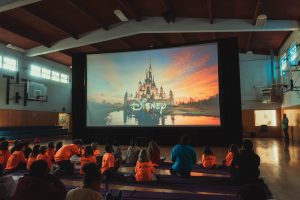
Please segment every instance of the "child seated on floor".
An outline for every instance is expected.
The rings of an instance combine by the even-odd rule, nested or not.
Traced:
[[[63,146],[63,142],[59,141],[59,143],[58,141],[55,147],[55,155],[57,153],[59,149]]]
[[[84,166],[90,163],[95,163],[96,165],[96,158],[93,154],[93,150],[91,146],[86,146],[84,150],[84,154],[81,158],[80,167],[81,165],[80,174],[83,175],[84,173],[84,169],[83,171]]]
[[[161,159],[160,153],[160,149],[157,143],[155,143],[157,142],[153,140],[149,142],[148,149],[149,157],[152,163],[156,165],[157,165],[161,164],[162,160]]]
[[[11,154],[9,150],[8,151],[9,143],[10,142],[3,140],[0,144],[0,168],[2,165],[3,170],[4,169],[9,158]]]
[[[201,156],[201,160],[202,164],[201,162],[203,168],[211,169],[216,167],[217,163],[217,159],[215,155],[212,151],[210,147],[206,146],[205,146],[203,150],[203,152]]]
[[[135,175],[136,181],[141,182],[145,182],[157,180],[154,174],[154,167],[152,163],[149,158],[149,155],[147,151],[148,150],[142,149],[139,154],[139,156],[138,160],[136,164],[135,171]]]
[[[231,166],[232,162],[233,161],[235,157],[239,155],[239,151],[237,145],[233,144],[231,144],[227,154],[225,160],[223,160],[224,167],[225,165],[228,169]]]
[[[52,163],[53,162],[54,162],[55,149],[54,142],[50,142],[49,141],[48,146],[47,152],[46,152],[49,157],[50,157]]]
[[[39,153],[36,159],[37,160],[44,160],[47,164],[49,169],[51,169],[52,165],[52,162],[50,157],[48,156],[47,151],[47,147],[45,146],[41,146],[39,150]]]
[[[26,170],[27,160],[25,158],[24,152],[25,148],[24,143],[20,143],[16,145],[14,151],[10,157],[9,158],[7,162],[6,167],[5,169],[7,173],[10,173],[19,170]]]
[[[130,140],[130,145],[127,150],[125,158],[125,163],[131,165],[135,165],[138,159],[138,154],[139,156],[140,149],[137,145],[137,143],[136,138],[135,140],[134,138]]]
[[[38,157],[40,145],[35,145],[33,148],[32,152],[29,157],[27,163],[27,167],[26,167],[29,172],[30,167],[35,160],[36,162],[37,155]]]
[[[106,144],[105,146],[105,150],[106,152],[103,157],[102,161],[102,165],[101,172],[104,177],[104,180],[107,180],[116,175],[115,160],[114,156],[112,152],[113,152],[113,148],[111,144]]]

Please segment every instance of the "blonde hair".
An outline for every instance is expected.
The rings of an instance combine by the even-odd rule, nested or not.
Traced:
[[[141,149],[138,157],[138,161],[141,162],[149,162],[150,160],[148,152],[146,149],[142,149],[142,151]]]

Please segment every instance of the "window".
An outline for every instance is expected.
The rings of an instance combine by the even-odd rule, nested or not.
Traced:
[[[288,50],[289,64],[292,65],[297,65],[298,63],[298,47],[295,45],[294,45]]]
[[[3,62],[2,66],[4,70],[5,69],[13,71],[17,71],[17,60],[12,58],[7,57],[3,57]]]
[[[69,76],[65,74],[61,74],[60,77],[60,81],[64,83],[69,83]]]
[[[41,67],[35,65],[31,65],[31,74],[32,76],[41,77]]]
[[[52,71],[51,75],[51,79],[55,81],[60,81],[60,74],[58,72]]]
[[[42,78],[49,79],[51,78],[51,70],[44,68],[42,68]]]
[[[287,69],[287,57],[285,52],[281,57],[280,60],[280,65],[281,73],[282,75],[286,73],[285,72]]]
[[[255,126],[267,125],[270,126],[276,126],[276,110],[255,110]]]

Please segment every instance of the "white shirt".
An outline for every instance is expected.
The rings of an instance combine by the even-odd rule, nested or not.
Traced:
[[[66,200],[104,200],[103,196],[100,193],[88,188],[77,188],[69,191],[67,195]]]

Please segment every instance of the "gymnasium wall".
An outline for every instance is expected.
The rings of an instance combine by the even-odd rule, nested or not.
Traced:
[[[10,101],[9,105],[6,104],[6,80],[2,75],[8,75],[15,76],[15,72],[11,72],[0,68],[0,126],[19,126],[42,125],[57,125],[58,121],[58,113],[63,111],[61,110],[65,107],[66,112],[71,113],[71,83],[67,84],[62,83],[31,76],[30,73],[30,65],[35,64],[62,73],[67,74],[71,79],[71,69],[66,66],[60,64],[40,57],[36,57],[30,58],[21,53],[8,48],[4,45],[0,43],[0,55],[5,56],[9,56],[18,59],[18,67],[20,74],[20,79],[24,78],[34,82],[46,84],[48,88],[48,102],[42,103],[29,101],[25,107],[21,99],[17,105],[14,101]]]
[[[289,126],[290,124],[289,132],[290,138],[293,138],[295,142],[296,141],[300,142],[300,91],[288,91],[284,93],[282,107],[282,114],[286,112],[288,119],[289,117]],[[279,52],[279,56],[280,56],[289,49],[292,44],[299,44],[300,42],[300,31],[294,31],[286,41],[281,48]],[[295,87],[299,87],[300,85],[300,72],[298,71],[293,74],[293,78],[295,82]]]

